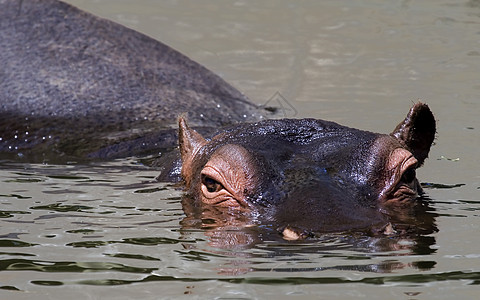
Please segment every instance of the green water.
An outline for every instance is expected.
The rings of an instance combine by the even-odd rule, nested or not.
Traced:
[[[157,171],[144,167],[133,158],[105,163],[57,165],[25,164],[4,159],[0,164],[0,298],[5,299],[133,299],[430,299],[478,299],[480,278],[480,174],[478,149],[480,145],[480,84],[477,77],[480,66],[480,5],[478,1],[398,1],[394,2],[374,1],[163,1],[71,0],[75,5],[146,33],[183,52],[222,76],[258,104],[279,100],[285,106],[285,116],[322,118],[367,130],[389,133],[402,120],[413,102],[421,99],[429,104],[438,121],[438,137],[425,165],[417,174],[428,195],[429,215],[438,231],[412,238],[378,238],[343,235],[327,235],[314,240],[291,242],[282,240],[268,227],[235,227],[191,226],[182,209],[180,189],[174,185],[153,182]]]

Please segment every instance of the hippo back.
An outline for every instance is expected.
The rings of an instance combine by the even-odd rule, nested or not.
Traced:
[[[67,4],[54,0],[0,0],[0,152],[27,153],[31,155],[51,153],[80,157],[91,154],[102,157],[133,155],[152,149],[176,144],[175,138],[170,138],[171,131],[164,137],[164,130],[174,127],[179,114],[186,112],[193,126],[216,127],[241,121],[252,121],[260,118],[255,106],[246,97],[215,74],[169,47],[147,36],[110,21],[93,16]]]

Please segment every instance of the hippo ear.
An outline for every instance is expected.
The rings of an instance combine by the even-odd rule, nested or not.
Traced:
[[[182,162],[182,170],[181,172],[182,176],[186,182],[188,187],[190,183],[192,175],[192,165],[195,155],[201,147],[208,143],[199,133],[189,127],[184,117],[179,117],[179,144]]]
[[[434,116],[427,105],[419,102],[412,107],[404,121],[397,125],[397,126],[391,135],[398,139],[415,157],[421,165],[428,156],[429,151],[435,137],[436,129],[436,124]]]

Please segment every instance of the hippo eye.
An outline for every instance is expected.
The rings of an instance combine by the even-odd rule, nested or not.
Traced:
[[[416,177],[416,169],[414,168],[409,168],[403,173],[402,177],[402,181],[407,182],[405,183],[410,183],[414,181]]]
[[[217,192],[223,189],[224,188],[222,184],[210,177],[205,175],[202,175],[202,183],[206,188],[208,192],[212,193]]]

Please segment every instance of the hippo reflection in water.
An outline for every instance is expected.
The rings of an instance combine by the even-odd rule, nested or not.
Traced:
[[[417,197],[422,191],[414,173],[427,157],[435,135],[435,120],[427,105],[418,103],[413,106],[405,119],[389,135],[373,133],[345,127],[332,122],[310,119],[262,120],[262,112],[244,96],[217,76],[164,44],[112,22],[98,18],[56,0],[0,0],[0,151],[5,155],[16,155],[33,162],[48,159],[55,163],[58,159],[109,158],[151,154],[172,147],[172,127],[180,114],[185,113],[192,128],[200,128],[208,139],[187,125],[186,117],[179,117],[179,140],[181,160],[181,175],[186,187],[184,206],[187,215],[213,210],[225,218],[239,223],[268,225],[280,231],[286,239],[304,238],[318,233],[353,231],[376,233],[395,233],[397,217],[418,204]],[[162,178],[175,173],[177,164],[174,160],[164,160]],[[224,132],[218,129],[228,125]]]

